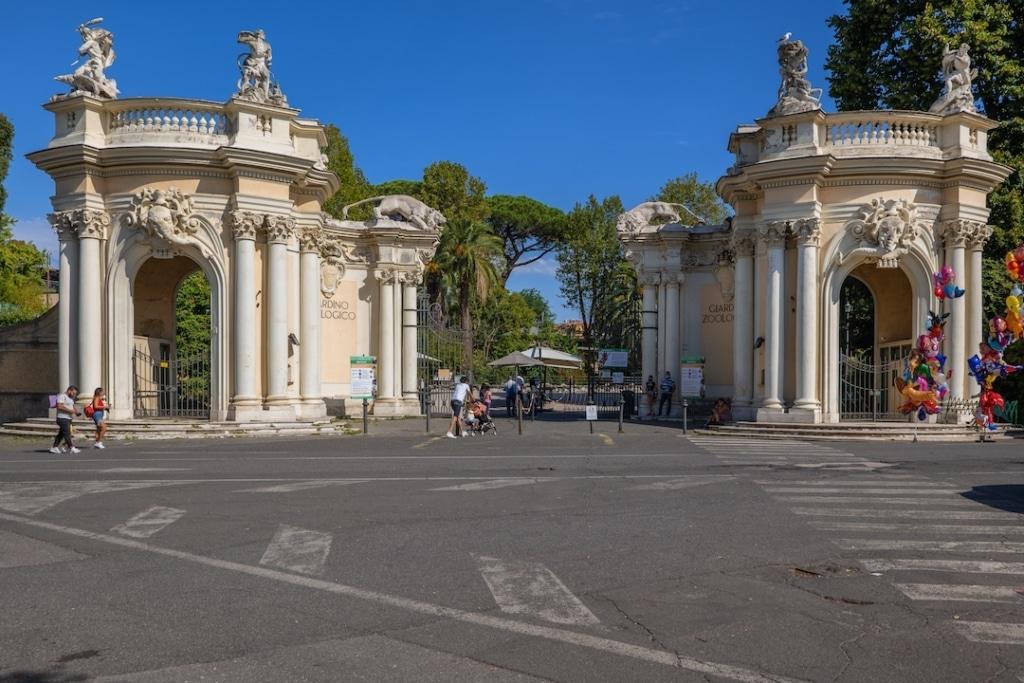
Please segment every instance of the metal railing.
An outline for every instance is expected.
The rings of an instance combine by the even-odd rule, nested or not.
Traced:
[[[202,354],[186,358],[155,358],[141,349],[136,349],[133,359],[134,383],[134,395],[133,400],[134,416],[138,418],[174,417],[210,418],[210,363],[208,355]]]

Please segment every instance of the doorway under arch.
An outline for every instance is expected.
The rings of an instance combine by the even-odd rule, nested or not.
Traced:
[[[903,419],[898,410],[900,399],[894,388],[894,380],[902,374],[904,363],[913,345],[914,301],[913,288],[906,274],[899,268],[883,269],[863,262],[848,274],[842,283],[839,292],[838,340],[839,344],[839,419],[844,420],[874,420]]]
[[[133,415],[137,418],[186,418],[209,419],[211,412],[211,286],[199,265],[189,257],[180,255],[167,259],[151,257],[142,264],[135,276],[133,291],[134,327],[132,367],[133,381]]]

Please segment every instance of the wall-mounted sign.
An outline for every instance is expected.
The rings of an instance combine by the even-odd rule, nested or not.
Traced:
[[[731,323],[734,318],[734,307],[732,303],[724,303],[720,304],[709,304],[702,317],[702,324]]]
[[[349,302],[344,300],[321,299],[321,319],[349,320],[354,321],[356,318],[356,314]]]
[[[705,359],[701,357],[681,358],[679,389],[680,396],[690,398],[702,397],[704,388],[703,374]]]
[[[624,368],[628,366],[628,351],[625,349],[600,349],[598,357],[598,363],[603,368]]]
[[[375,356],[350,356],[350,367],[351,397],[357,399],[365,398],[370,399],[374,398],[375,380]]]

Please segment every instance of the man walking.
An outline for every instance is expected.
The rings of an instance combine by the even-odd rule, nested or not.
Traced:
[[[449,429],[446,435],[447,438],[457,438],[453,431],[457,428],[462,436],[466,435],[465,430],[462,424],[461,416],[466,398],[470,390],[465,376],[462,376],[454,387],[451,399],[451,406],[453,413]]]
[[[61,441],[65,444],[69,453],[76,454],[81,451],[73,445],[71,429],[72,418],[80,413],[75,404],[75,400],[78,394],[78,388],[71,384],[64,393],[58,395],[56,401],[56,419],[58,431],[49,453],[59,454],[65,451],[60,447]]]
[[[665,415],[670,416],[675,383],[671,376],[670,372],[666,371],[663,379],[660,384],[660,397],[658,411],[658,417],[662,416],[662,412],[667,402],[668,408]]]

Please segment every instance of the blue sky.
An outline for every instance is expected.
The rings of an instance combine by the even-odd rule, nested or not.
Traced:
[[[825,20],[843,8],[838,0],[789,0],[785,2],[689,2],[665,0],[492,0],[424,2],[228,3],[53,2],[13,3],[5,9],[5,92],[0,108],[16,126],[15,156],[7,182],[7,212],[19,220],[15,234],[53,250],[57,244],[45,222],[53,182],[24,159],[24,154],[47,145],[53,121],[39,106],[63,88],[52,76],[69,72],[78,45],[77,24],[98,15],[115,34],[116,62],[109,72],[125,96],[160,96],[227,100],[237,80],[235,36],[240,29],[264,28],[274,48],[274,72],[290,102],[307,116],[338,124],[350,140],[357,162],[373,183],[394,178],[418,178],[427,164],[444,158],[460,162],[486,181],[490,193],[525,194],[566,210],[587,197],[618,194],[628,207],[646,199],[667,179],[695,170],[703,180],[714,181],[732,162],[724,146],[735,125],[762,116],[774,102],[778,81],[774,41],[788,30],[809,45],[811,82],[827,89],[823,64],[831,34]],[[537,287],[547,296],[559,318],[577,317],[560,300],[553,261],[547,259],[512,275],[511,288]]]

